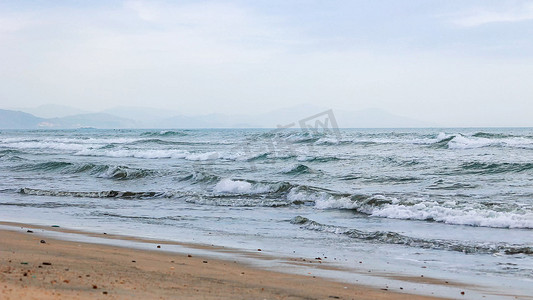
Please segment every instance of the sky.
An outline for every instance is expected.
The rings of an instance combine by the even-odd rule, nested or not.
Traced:
[[[101,110],[119,106],[143,106],[173,110],[188,114],[255,114],[304,103],[346,111],[380,108],[399,115],[449,126],[533,126],[533,1],[444,0],[362,1],[265,0],[249,1],[0,1],[0,108],[32,107],[44,104],[68,105],[91,111]]]

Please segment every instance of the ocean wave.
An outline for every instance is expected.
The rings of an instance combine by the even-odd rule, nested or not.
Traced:
[[[446,224],[501,228],[516,228],[533,229],[533,215],[531,212],[519,211],[512,212],[491,210],[484,207],[476,207],[463,205],[459,206],[453,203],[440,203],[432,201],[423,201],[413,205],[401,204],[391,204],[380,207],[377,207],[365,212],[372,216],[398,219],[417,220],[421,220],[441,222]]]
[[[12,169],[16,171],[34,171],[43,172],[58,171],[62,174],[71,174],[84,173],[86,172],[97,177],[102,178],[118,179],[122,180],[143,178],[149,176],[154,175],[157,171],[146,169],[131,168],[126,166],[106,165],[100,165],[89,163],[74,163],[58,161],[51,161],[49,162],[24,164],[13,167]]]
[[[185,202],[201,205],[228,206],[231,207],[286,207],[291,205],[291,204],[282,199],[271,198],[267,198],[256,196],[256,197],[247,195],[249,196],[243,197],[216,197],[212,198],[200,197],[186,197]]]
[[[95,192],[91,191],[84,192],[70,191],[65,191],[47,190],[28,188],[23,188],[19,190],[20,195],[21,194],[37,196],[68,197],[85,198],[112,198],[135,199],[141,199],[164,198],[168,198],[174,196],[174,194],[166,192],[143,192],[121,191],[116,191],[112,190],[106,191],[99,191]]]
[[[393,244],[402,245],[419,248],[441,250],[456,251],[466,253],[476,253],[493,254],[498,253],[511,255],[520,254],[533,255],[533,248],[521,245],[512,245],[504,243],[493,244],[483,243],[473,243],[455,240],[435,239],[427,239],[412,237],[398,233],[389,231],[376,231],[370,232],[338,226],[323,224],[317,222],[301,216],[297,216],[291,220],[292,224],[298,225],[303,229],[344,235],[356,239],[387,244]]]
[[[219,181],[220,177],[216,175],[205,172],[200,171],[196,171],[194,172],[189,174],[179,179],[181,181],[190,181],[192,185],[193,184],[206,183],[214,183]]]
[[[188,135],[186,132],[182,131],[162,130],[164,131],[149,131],[141,133],[141,136],[162,136],[166,137],[171,136],[186,136]]]
[[[520,148],[524,148],[529,149],[533,148],[533,140],[528,138],[522,137],[498,138],[470,137],[458,134],[452,139],[447,143],[449,149],[471,149],[489,147],[499,147]]]
[[[119,137],[113,136],[115,137],[103,137],[99,138],[87,137],[77,137],[65,138],[53,137],[55,138],[47,137],[40,138],[30,137],[26,137],[8,138],[0,139],[0,145],[5,144],[7,145],[12,144],[20,144],[25,147],[28,147],[29,145],[39,147],[40,142],[41,143],[46,146],[52,143],[64,144],[91,145],[121,144],[132,143],[139,140],[138,138],[133,138]]]
[[[533,170],[533,163],[497,163],[475,162],[467,162],[469,163],[464,163],[460,166],[461,170],[465,171],[472,174],[488,174],[511,173],[517,173],[526,171]]]
[[[0,148],[20,149],[24,150],[39,149],[56,150],[73,152],[74,151],[81,151],[90,147],[97,147],[102,146],[97,144],[84,144],[66,143],[62,143],[51,141],[37,141],[33,142],[26,142],[4,143],[0,143]]]
[[[23,155],[27,153],[21,151],[9,149],[7,150],[0,150],[0,160],[4,161],[8,161],[15,162],[22,161],[26,160],[26,159],[19,155]]]
[[[80,156],[88,156],[120,158],[156,159],[183,159],[193,161],[205,161],[221,159],[222,160],[247,160],[246,153],[226,153],[213,151],[209,152],[190,152],[186,150],[166,149],[101,149],[85,149],[77,152],[73,155]]]
[[[453,225],[461,225],[500,228],[516,228],[533,229],[533,214],[530,208],[522,206],[511,206],[505,203],[495,206],[487,206],[482,203],[472,204],[453,201],[443,201],[401,200],[397,198],[383,195],[346,194],[302,186],[291,187],[291,189],[286,198],[293,204],[312,204],[317,209],[330,209],[353,210],[374,217],[411,220],[419,220],[437,222]]]
[[[276,182],[272,183],[268,182],[260,182],[245,180],[238,180],[226,178],[222,179],[214,186],[213,191],[217,194],[227,194],[250,195],[256,194],[269,195],[279,196],[283,193],[287,192],[294,186],[289,183],[285,182]]]
[[[313,169],[303,164],[295,164],[297,165],[290,166],[282,170],[283,175],[284,174],[291,175],[299,175],[304,174],[317,173]]]
[[[471,135],[474,137],[485,138],[492,139],[496,139],[507,138],[516,137],[516,136],[511,134],[495,133],[482,132],[478,132]]]

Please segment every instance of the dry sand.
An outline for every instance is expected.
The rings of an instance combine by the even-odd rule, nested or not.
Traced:
[[[156,249],[149,251],[95,244],[66,241],[40,237],[37,233],[0,230],[0,299],[131,299],[135,298],[144,299],[410,299],[436,299],[436,298],[405,294],[391,291],[330,281],[318,277],[288,274],[257,269],[231,261],[217,260],[166,252]]]

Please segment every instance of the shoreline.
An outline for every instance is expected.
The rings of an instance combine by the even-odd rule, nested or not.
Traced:
[[[83,232],[73,230],[7,222],[0,222],[4,226],[11,229],[0,228],[0,274],[2,299],[51,299],[70,298],[75,299],[102,298],[123,299],[138,297],[149,299],[161,298],[196,299],[200,298],[215,299],[397,299],[443,299],[437,297],[418,295],[385,288],[379,288],[340,282],[318,276],[286,273],[270,270],[265,267],[252,266],[235,260],[198,255],[193,250],[205,250],[206,246],[185,244]],[[106,244],[61,239],[61,235],[83,234],[111,240],[145,242],[149,248],[142,249]],[[170,244],[180,245],[191,250],[192,255],[164,250]],[[219,247],[217,250],[229,254],[228,258],[237,254],[238,250]],[[271,258],[261,253],[254,256],[261,256],[267,266]],[[421,284],[430,279],[413,279]],[[52,237],[42,232],[52,232],[58,237]],[[325,264],[320,266],[325,269],[330,267]],[[297,265],[302,262],[292,262]]]

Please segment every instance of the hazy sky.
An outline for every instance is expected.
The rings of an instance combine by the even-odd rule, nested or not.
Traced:
[[[254,113],[304,103],[349,110],[383,108],[393,113],[448,125],[533,125],[533,1],[447,1],[411,0],[397,1],[268,1],[0,1],[0,107],[21,107],[52,103],[69,105],[90,110],[104,109],[120,105],[145,106],[174,109],[188,114],[222,112]]]

